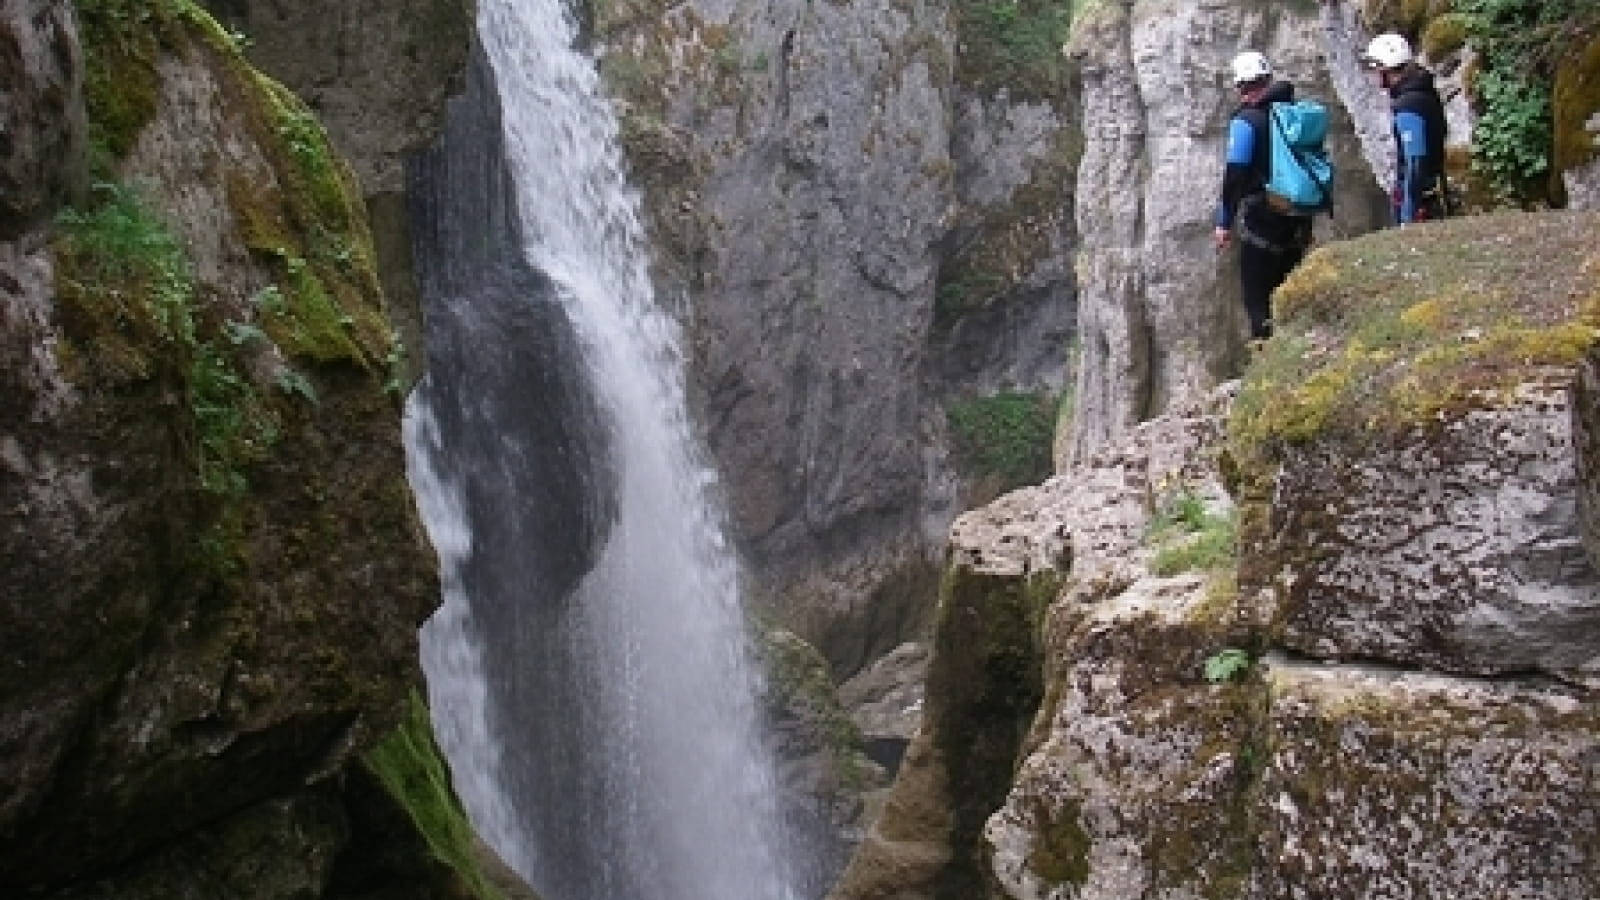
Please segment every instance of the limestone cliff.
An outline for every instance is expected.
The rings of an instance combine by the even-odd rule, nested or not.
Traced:
[[[415,629],[437,601],[437,579],[403,473],[392,330],[377,279],[372,242],[357,182],[305,103],[246,63],[232,36],[189,2],[8,0],[0,7],[4,57],[4,219],[0,240],[0,562],[7,576],[0,606],[0,894],[73,897],[230,897],[443,896],[461,882],[429,857],[416,827],[358,759],[400,724],[417,677]]]
[[[1075,23],[1069,49],[1082,68],[1085,147],[1075,210],[1083,244],[1078,261],[1081,307],[1075,413],[1063,460],[1083,459],[1135,424],[1196,399],[1237,370],[1244,346],[1234,253],[1219,258],[1211,248],[1210,225],[1226,123],[1236,100],[1224,72],[1231,56],[1244,48],[1261,49],[1272,59],[1277,75],[1294,83],[1298,95],[1323,99],[1335,113],[1330,146],[1339,173],[1332,219],[1319,219],[1318,234],[1323,241],[1360,233],[1385,222],[1383,199],[1362,153],[1356,125],[1368,136],[1388,138],[1378,93],[1353,87],[1360,75],[1338,5],[1222,3],[1176,5],[1159,0],[1112,0],[1088,5]]]
[[[367,207],[377,258],[377,269],[403,349],[406,380],[414,378],[421,366],[422,334],[415,274],[411,261],[412,231],[406,212],[404,171],[407,154],[423,147],[439,133],[446,98],[463,91],[467,56],[472,41],[473,0],[356,0],[332,5],[309,2],[259,2],[255,0],[205,0],[201,3],[235,36],[251,63],[297,93],[326,128],[340,155],[350,161]]]
[[[1019,635],[1009,651],[1024,659],[1042,646],[1043,700],[1017,755],[1002,767],[1011,785],[977,841],[967,842],[948,783],[977,776],[933,755],[919,778],[903,778],[834,897],[1120,898],[1124,897],[1595,896],[1600,855],[1594,836],[1600,558],[1593,514],[1596,366],[1600,358],[1600,260],[1592,245],[1593,213],[1482,216],[1343,242],[1318,251],[1284,288],[1280,334],[1237,384],[1144,424],[1056,477],[959,518],[952,531],[952,571],[979,570],[1001,579],[979,620],[1008,621],[1013,593],[1051,573],[1062,580],[1035,639]],[[963,721],[932,695],[920,745],[930,749]],[[994,653],[943,635],[933,671]],[[944,873],[964,856],[986,885],[952,893]]]
[[[1065,25],[1065,4],[1024,1],[1008,17],[984,4],[921,0],[883,4],[700,0],[678,3],[592,3],[592,35],[608,82],[625,103],[624,137],[649,210],[663,294],[681,305],[692,344],[693,405],[725,483],[734,529],[765,600],[845,674],[917,632],[928,620],[936,549],[964,490],[947,457],[945,407],[951,400],[1009,390],[1053,393],[1065,382],[1073,303],[1070,261],[1075,239],[1068,211],[1077,139],[1072,81],[1056,50]]]

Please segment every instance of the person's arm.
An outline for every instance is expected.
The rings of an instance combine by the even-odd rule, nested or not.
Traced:
[[[1249,186],[1253,174],[1251,168],[1254,152],[1255,130],[1243,117],[1236,116],[1230,120],[1224,176],[1218,204],[1214,216],[1214,225],[1216,240],[1219,246],[1225,245],[1241,200]]]
[[[1418,212],[1422,208],[1423,196],[1428,187],[1423,178],[1427,151],[1427,129],[1425,120],[1422,115],[1411,111],[1398,111],[1395,115],[1395,128],[1398,139],[1399,172],[1397,220],[1401,225],[1416,221]]]

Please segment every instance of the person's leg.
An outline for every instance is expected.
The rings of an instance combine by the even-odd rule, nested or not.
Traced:
[[[1264,339],[1270,337],[1272,332],[1270,301],[1271,292],[1282,280],[1286,273],[1282,266],[1282,255],[1246,242],[1240,248],[1241,296],[1249,324],[1251,339]]]

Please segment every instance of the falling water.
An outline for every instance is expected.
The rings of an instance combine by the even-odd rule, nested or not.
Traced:
[[[437,730],[468,813],[486,840],[548,900],[793,900],[771,765],[760,750],[756,673],[748,661],[734,563],[712,501],[712,476],[695,451],[686,416],[676,324],[654,303],[636,198],[627,187],[613,118],[590,60],[573,50],[576,29],[561,0],[479,0],[478,34],[482,54],[473,81],[490,111],[453,111],[454,149],[420,166],[433,191],[470,193],[438,200],[417,244],[428,328],[428,375],[408,404],[406,436],[412,483],[441,561],[445,603],[423,630],[423,658]]]

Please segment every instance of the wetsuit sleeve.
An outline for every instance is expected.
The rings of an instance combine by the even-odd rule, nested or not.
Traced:
[[[1398,139],[1399,207],[1397,213],[1398,221],[1402,223],[1413,222],[1422,203],[1424,193],[1429,187],[1423,178],[1427,151],[1427,131],[1425,119],[1420,114],[1409,111],[1398,111],[1395,116],[1395,128]]]
[[[1247,120],[1236,116],[1230,120],[1228,136],[1226,162],[1220,198],[1214,217],[1214,226],[1224,228],[1231,227],[1240,201],[1250,184],[1252,173],[1251,166],[1255,150],[1255,130]]]

